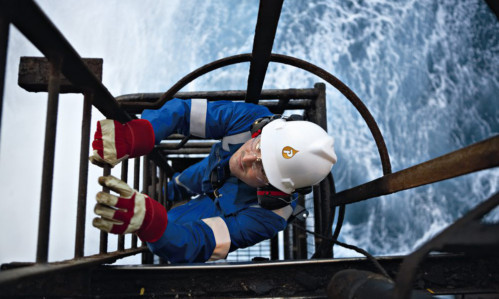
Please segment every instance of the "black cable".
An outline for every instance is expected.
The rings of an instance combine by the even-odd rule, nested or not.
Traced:
[[[353,245],[346,244],[336,240],[334,240],[330,237],[325,236],[321,234],[316,233],[305,228],[293,222],[293,226],[306,232],[326,240],[333,241],[333,243],[345,248],[356,251],[357,252],[363,255],[372,262],[375,266],[381,273],[383,275],[389,279],[389,280],[393,281],[393,280],[390,276],[377,260],[370,254],[366,251],[360,248]]]

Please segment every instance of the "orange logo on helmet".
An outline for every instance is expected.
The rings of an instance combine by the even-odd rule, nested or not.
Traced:
[[[295,154],[299,152],[299,151],[289,146],[287,146],[282,149],[282,156],[286,159],[291,159]]]

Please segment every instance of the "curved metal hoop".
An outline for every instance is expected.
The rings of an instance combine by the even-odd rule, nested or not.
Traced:
[[[278,54],[271,54],[270,61],[290,65],[307,71],[319,77],[329,83],[345,96],[354,106],[360,114],[368,126],[377,146],[380,157],[384,175],[392,173],[390,160],[384,139],[375,120],[365,105],[351,89],[336,77],[323,69],[306,61],[294,57]],[[182,78],[176,83],[155,102],[151,103],[143,103],[125,102],[121,103],[122,107],[133,108],[154,109],[158,109],[166,102],[172,99],[176,93],[189,83],[201,76],[215,70],[226,66],[243,62],[251,62],[251,54],[248,53],[231,56],[214,61],[203,66],[193,71]]]

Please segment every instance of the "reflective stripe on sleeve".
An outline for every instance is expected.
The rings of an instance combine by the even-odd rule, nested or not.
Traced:
[[[180,181],[180,176],[183,174],[181,174],[174,178],[176,184],[182,187],[188,191],[192,193],[194,192]]]
[[[289,205],[288,205],[284,207],[279,209],[273,210],[271,211],[285,219],[286,220],[290,217],[293,211],[293,208]]]
[[[223,137],[222,142],[222,146],[223,150],[227,151],[231,150],[229,148],[229,144],[238,144],[243,143],[250,139],[251,135],[250,131],[248,131],[237,134]]]
[[[220,217],[215,217],[211,218],[201,219],[212,229],[216,242],[216,246],[209,260],[212,261],[220,259],[224,259],[228,254],[230,247],[231,242],[228,228],[224,220]]]
[[[285,207],[273,210],[270,210],[273,212],[286,220],[291,216],[293,212],[293,208],[289,205],[285,206]],[[249,207],[256,208],[263,208],[259,205],[252,205]]]
[[[207,107],[207,103],[206,99],[193,99],[191,100],[190,123],[190,134],[195,136],[204,138],[206,130],[205,129],[206,123]]]

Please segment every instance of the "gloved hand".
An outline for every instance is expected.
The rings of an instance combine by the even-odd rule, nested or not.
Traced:
[[[152,151],[154,144],[154,132],[151,123],[144,119],[135,119],[123,124],[115,120],[107,119],[98,122],[92,145],[93,149],[93,155],[88,159],[94,164],[101,166],[108,164],[113,167],[127,158],[132,158],[147,154]]]
[[[154,242],[160,239],[166,229],[167,223],[167,214],[166,210],[160,203],[149,197],[134,190],[124,182],[112,176],[99,177],[99,184],[119,194],[119,197],[103,192],[99,192],[96,197],[97,203],[93,212],[102,217],[93,219],[93,226],[100,229],[114,234],[137,233],[138,237],[143,241],[150,242]]]

